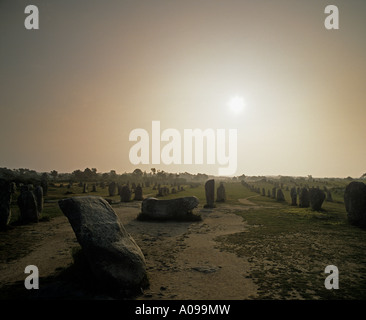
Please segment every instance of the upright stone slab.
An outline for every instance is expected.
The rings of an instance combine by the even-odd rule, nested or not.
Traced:
[[[117,186],[115,182],[111,182],[108,187],[109,195],[110,196],[115,196],[117,188]]]
[[[37,186],[34,191],[34,194],[36,199],[38,215],[40,216],[43,210],[44,205],[44,201],[43,190],[42,186]]]
[[[366,227],[366,187],[365,183],[353,181],[347,185],[344,195],[344,200],[345,206],[347,213],[347,217],[350,224],[362,227]]]
[[[326,192],[326,201],[329,202],[333,202],[333,200],[332,195],[330,190],[328,189]]]
[[[20,194],[17,200],[18,206],[20,210],[20,219],[22,223],[38,222],[39,218],[39,213],[37,209],[37,203],[36,198],[32,190],[33,190],[33,186],[29,185],[23,185],[21,188]]]
[[[272,190],[272,198],[275,199],[276,199],[277,190],[276,187],[273,187]]]
[[[140,187],[140,183],[135,189],[135,190],[134,194],[135,192],[134,200],[138,201],[142,201],[143,199],[143,191],[141,185]]]
[[[121,203],[122,202],[127,202],[131,201],[131,191],[128,185],[125,185],[121,187],[120,196]]]
[[[321,190],[318,188],[311,188],[309,192],[310,204],[311,208],[316,211],[322,210],[321,209],[321,207],[326,197],[325,192]]]
[[[141,250],[132,237],[128,234],[118,218],[112,207],[101,197],[91,196],[84,196],[65,199],[59,201],[59,206],[69,221],[88,261],[92,271],[101,284],[113,290],[126,290],[139,291],[141,287],[147,284],[145,259]]]
[[[41,184],[43,191],[43,196],[47,196],[48,194],[48,181],[46,179],[42,179]]]
[[[1,179],[0,182],[0,229],[6,229],[10,221],[11,217],[11,203],[13,190],[12,189],[12,184],[5,180]]]
[[[214,203],[215,199],[215,183],[214,179],[210,179],[205,183],[205,187],[206,203],[204,206],[206,208],[213,208],[215,207]]]
[[[217,197],[216,202],[225,202],[226,200],[226,192],[223,182],[221,182],[219,187],[217,189]]]
[[[291,200],[291,205],[293,206],[297,206],[297,192],[295,187],[292,187],[290,192]]]
[[[300,190],[299,199],[299,207],[305,208],[309,207],[310,203],[310,198],[308,189],[304,187]]]
[[[281,202],[285,201],[285,199],[282,189],[278,189],[277,191],[276,198],[277,201]]]

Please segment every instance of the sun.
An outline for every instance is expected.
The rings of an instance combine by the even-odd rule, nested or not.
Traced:
[[[243,97],[241,96],[234,96],[229,100],[227,105],[228,105],[230,112],[231,112],[236,115],[237,115],[243,112],[245,106],[245,102]]]

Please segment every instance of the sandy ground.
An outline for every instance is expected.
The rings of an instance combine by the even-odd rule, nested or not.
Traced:
[[[242,209],[247,206],[234,206],[224,205],[214,209],[196,209],[195,213],[200,213],[203,221],[193,222],[152,222],[135,220],[140,210],[141,201],[113,206],[122,223],[140,247],[145,256],[150,286],[138,299],[143,300],[174,299],[188,300],[210,299],[236,300],[255,298],[257,289],[250,276],[249,264],[246,258],[239,258],[235,254],[220,250],[215,240],[217,236],[246,231],[246,225],[242,218],[234,214],[235,210]],[[47,277],[70,265],[72,261],[71,250],[78,245],[75,235],[66,217],[62,216],[46,222],[24,226],[18,226],[12,230],[8,230],[11,241],[17,241],[18,227],[25,234],[30,235],[34,240],[30,253],[19,259],[6,262],[5,256],[0,258],[0,281],[1,285],[13,283],[17,281],[24,281],[25,277],[24,268],[28,265],[35,265],[39,268],[40,286],[42,277]],[[243,200],[243,204],[249,205],[251,200]],[[10,245],[16,246],[16,242]]]

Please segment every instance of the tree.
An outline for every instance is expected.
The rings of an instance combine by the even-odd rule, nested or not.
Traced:
[[[83,173],[82,171],[78,169],[78,170],[73,171],[72,173],[74,181],[79,181],[79,182],[83,180]]]
[[[110,170],[109,177],[110,175],[110,179],[112,179],[112,180],[117,178],[117,174],[115,170]]]
[[[52,170],[50,173],[54,180],[56,180],[57,176],[58,176],[58,172],[56,170]]]
[[[83,173],[84,173],[84,180],[86,181],[90,181],[92,177],[92,172],[90,168],[86,168]]]
[[[142,177],[143,173],[142,170],[137,168],[137,170],[136,168],[133,172],[133,175],[135,175],[139,177]]]

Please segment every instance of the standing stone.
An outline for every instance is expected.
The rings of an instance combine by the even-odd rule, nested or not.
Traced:
[[[37,186],[34,191],[34,193],[37,205],[38,216],[40,216],[43,210],[44,203],[43,190],[42,186]]]
[[[93,184],[92,187],[92,192],[97,192],[96,184]]]
[[[114,292],[118,291],[141,292],[141,287],[146,287],[148,283],[146,271],[146,265],[144,256],[141,250],[134,240],[127,232],[119,220],[118,217],[110,205],[105,200],[100,197],[92,196],[81,196],[60,200],[58,203],[62,211],[68,219],[72,227],[78,241],[94,275],[101,284],[106,288]]]
[[[121,187],[120,196],[121,203],[122,202],[127,202],[131,201],[131,191],[128,185],[125,185]]]
[[[161,188],[162,190],[162,195],[165,196],[168,194],[168,190],[166,186],[165,186]]]
[[[193,213],[193,210],[198,206],[199,202],[198,198],[192,196],[186,197],[172,199],[160,200],[150,197],[143,200],[141,206],[141,212],[136,219],[140,220],[166,220],[189,221],[196,221],[201,220],[201,216]]]
[[[300,191],[299,198],[299,207],[305,208],[309,207],[310,203],[309,192],[307,188],[303,187]]]
[[[271,197],[271,193],[270,189],[268,189],[267,196],[270,197]]]
[[[156,196],[158,197],[162,197],[163,195],[163,189],[159,187],[158,190],[158,192]]]
[[[88,191],[88,185],[89,184],[85,183],[83,185],[83,193],[87,193]]]
[[[138,201],[142,201],[143,199],[143,190],[141,186],[140,187],[140,183],[135,189],[135,193],[134,200]]]
[[[349,223],[361,227],[366,227],[366,184],[359,182],[354,181],[347,185],[345,190],[344,197],[344,201],[348,219]]]
[[[215,207],[214,203],[215,189],[215,183],[214,179],[210,179],[205,183],[205,187],[206,203],[204,206],[204,208],[213,208]]]
[[[223,182],[221,182],[220,185],[217,190],[217,197],[216,202],[225,202],[226,200],[226,193],[225,188]]]
[[[282,189],[278,189],[277,192],[276,196],[276,200],[280,202],[285,201],[285,199]]]
[[[272,190],[272,198],[275,199],[276,199],[276,187],[273,187]]]
[[[48,181],[46,179],[42,179],[41,184],[43,191],[43,196],[47,196],[48,194]]]
[[[11,205],[12,195],[15,191],[14,186],[16,185],[13,183],[9,183],[8,181],[1,179],[0,182],[0,230],[5,230],[10,221],[11,217]]]
[[[329,202],[333,202],[333,200],[332,195],[330,190],[328,189],[326,192],[326,201]]]
[[[293,188],[292,187],[290,192],[291,200],[291,205],[293,206],[297,206],[297,192],[295,187],[294,187]]]
[[[117,188],[116,184],[115,182],[111,182],[108,187],[109,195],[110,196],[115,196]]]
[[[265,190],[265,188],[262,188],[262,196],[265,196],[266,195]]]
[[[34,194],[31,187],[28,185],[26,185],[21,187],[21,192],[17,200],[18,206],[20,210],[20,219],[22,223],[38,222],[39,216],[39,214],[37,208],[37,202]]]
[[[321,190],[318,188],[311,188],[309,192],[310,201],[310,205],[313,211],[314,210],[319,211],[326,197],[325,193]]]

